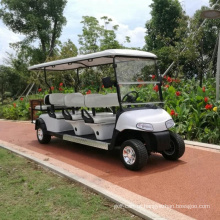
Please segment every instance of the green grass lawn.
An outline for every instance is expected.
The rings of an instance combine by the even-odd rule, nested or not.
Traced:
[[[77,183],[64,178],[42,168],[35,163],[24,158],[22,158],[4,149],[0,148],[0,219],[3,220],[15,220],[26,219],[30,220],[39,219],[68,219],[72,220],[79,219],[107,219],[140,219],[140,218],[123,209],[114,209],[114,204],[101,196],[96,194]]]

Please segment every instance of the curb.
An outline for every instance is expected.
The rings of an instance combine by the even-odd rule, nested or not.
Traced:
[[[37,158],[38,155],[34,152],[34,154],[30,151],[26,151],[19,149],[19,146],[15,145],[5,142],[0,142],[0,147],[10,151],[24,157],[37,163],[43,167],[52,171],[53,172],[72,180],[78,182],[99,194],[100,194],[109,200],[117,204],[118,205],[114,205],[114,208],[124,208],[138,216],[144,219],[157,220],[177,219],[182,220],[193,220],[193,218],[170,208],[164,209],[162,213],[156,213],[147,208],[149,206],[157,206],[162,205],[147,198],[142,198],[138,195],[120,187],[119,187],[89,173],[89,177],[87,176],[87,172],[73,166],[71,166],[71,171],[67,169],[60,168],[59,164],[55,164],[55,165],[51,163],[52,158],[47,158],[46,161],[42,159]],[[123,191],[123,195],[126,195],[126,193],[131,193],[132,197],[132,201],[117,194],[117,190]],[[147,207],[144,206],[147,205]]]
[[[220,150],[220,145],[209,144],[205,143],[192,141],[186,140],[184,140],[185,144],[188,144],[194,146],[205,148],[213,149]]]

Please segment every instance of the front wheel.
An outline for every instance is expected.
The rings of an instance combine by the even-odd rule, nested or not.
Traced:
[[[134,170],[139,170],[145,166],[147,162],[148,156],[147,150],[143,143],[141,141],[134,139],[130,140],[128,140],[124,142],[123,143],[121,146],[120,153],[121,159],[124,165],[127,169]]]
[[[169,149],[162,152],[163,157],[168,160],[176,160],[178,159],[184,154],[185,150],[185,144],[181,136],[175,133],[171,132],[170,133],[170,147]]]
[[[37,136],[38,140],[41,144],[45,144],[49,143],[51,139],[51,135],[49,135],[48,136],[47,131],[44,125],[43,127],[43,124],[40,124],[37,128]]]

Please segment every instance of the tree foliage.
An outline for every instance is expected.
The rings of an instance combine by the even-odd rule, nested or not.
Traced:
[[[210,6],[213,6],[215,4],[220,2],[217,0],[209,0]]]
[[[112,20],[113,19],[106,17],[108,16],[105,16],[101,17],[101,20],[104,21],[104,25],[101,26],[101,34],[102,38],[100,40],[100,50],[103,51],[101,50],[113,49],[120,48],[122,47],[116,39],[116,35],[115,31],[117,31],[119,26],[120,25],[111,25]],[[112,28],[113,29],[109,29],[107,28],[110,24]],[[126,41],[129,41],[127,40],[128,36],[127,35]]]
[[[70,70],[66,71],[48,71],[47,74],[47,80],[50,86],[55,88],[55,89],[59,91],[60,86],[60,83],[63,83],[63,86],[68,87],[74,87],[76,91],[77,89],[77,78],[76,71]],[[49,62],[55,60],[66,59],[64,58],[74,57],[78,55],[78,51],[76,46],[69,38],[67,41],[62,43],[60,42],[58,47],[56,49],[53,57],[48,57],[46,61]],[[36,87],[45,90],[49,90],[48,86],[45,83],[45,82],[42,71],[31,71],[32,75],[32,82],[36,82]],[[38,75],[38,77],[35,76]]]
[[[151,51],[157,54],[161,62],[160,68],[163,73],[172,61],[173,47],[175,47],[176,43],[180,41],[184,37],[185,29],[187,25],[186,17],[184,13],[178,0],[153,0],[153,2],[150,6],[152,9],[151,13],[152,17],[151,20],[146,23],[146,32],[147,34],[145,38],[146,46],[145,44],[144,50]],[[181,30],[180,33],[177,34],[177,30]]]
[[[160,69],[162,74],[174,60],[175,64],[171,72],[167,73],[170,75],[173,72],[178,72],[179,74],[183,74],[188,78],[195,77],[200,79],[200,85],[202,85],[202,80],[204,76],[211,76],[215,75],[216,63],[216,55],[218,32],[220,25],[220,19],[207,19],[204,23],[204,19],[201,16],[201,12],[209,8],[204,6],[199,10],[197,10],[192,18],[187,17],[183,11],[180,4],[177,0],[154,0],[151,5],[152,11],[151,13],[152,19],[146,23],[147,34],[145,38],[146,44],[144,48],[146,50],[154,52],[160,59]],[[210,0],[210,5],[216,4],[217,0]]]
[[[2,105],[4,101],[7,97],[15,97],[17,93],[23,89],[25,85],[20,75],[16,73],[14,69],[10,67],[1,65],[0,68],[0,94]]]
[[[117,31],[119,27],[118,25],[114,25],[112,19],[106,16],[101,17],[99,21],[96,17],[87,16],[83,16],[82,25],[83,23],[82,33],[79,37],[79,43],[81,46],[79,50],[81,54],[86,54],[105,50],[110,49],[114,49],[125,48],[117,39]],[[113,71],[112,67],[106,66],[104,67],[98,67],[95,72],[94,69],[84,69],[80,75],[81,87],[84,88],[89,88],[92,84],[98,91],[100,87],[102,77],[109,75],[113,75]],[[130,42],[130,38],[126,35],[125,40],[126,42]]]
[[[99,46],[98,45],[98,41],[100,33],[101,32],[99,23],[97,19],[97,18],[90,16],[83,16],[83,20],[81,21],[82,25],[83,23],[82,34],[77,36],[79,36],[79,44],[81,45],[80,49],[80,53],[85,54],[98,51]]]
[[[23,43],[27,45],[37,40],[40,42],[41,57],[41,61],[46,59],[47,56],[52,56],[56,45],[57,41],[61,34],[63,25],[66,23],[66,19],[63,15],[63,11],[67,1],[65,0],[21,0],[23,1],[15,0],[1,0],[1,4],[2,8],[0,10],[0,16],[5,24],[7,26],[15,33],[19,33],[25,35],[25,40],[24,38]]]
[[[171,45],[174,46],[175,42],[179,40],[179,36],[178,38],[175,33],[175,29],[179,28],[180,24],[179,19],[183,18],[183,12],[180,4],[178,0],[153,0],[153,3],[149,6],[152,8],[151,15],[152,15],[152,19],[146,23],[147,34],[145,38],[146,44],[147,49],[150,51],[161,49],[162,47]]]
[[[209,77],[215,75],[216,65],[216,53],[218,40],[218,31],[220,27],[220,23],[219,19],[208,19],[204,20],[201,16],[201,12],[208,9],[208,7],[202,7],[201,10],[197,10],[193,17],[189,20],[188,33],[189,33],[187,37],[182,40],[181,44],[184,51],[177,56],[179,60],[179,64],[182,66],[182,70],[187,78],[196,77],[200,80],[200,87],[202,84],[202,80],[204,76]]]
[[[204,75],[214,76],[216,67],[216,56],[214,52],[217,47],[216,43],[220,26],[220,19],[209,20],[201,27],[203,20],[200,16],[202,10],[206,10],[208,7],[203,7],[195,13],[192,19],[186,16],[178,0],[152,0],[151,9],[152,19],[146,22],[146,33],[145,40],[146,44],[143,49],[155,53],[159,58],[160,70],[162,74],[172,62],[175,61],[175,65],[169,75],[179,74],[183,74],[187,77],[193,77],[198,76],[201,82]],[[20,1],[16,0],[0,0],[1,5],[0,12],[0,17],[3,21],[13,32],[22,34],[26,37],[20,42],[14,43],[10,45],[16,53],[16,55],[9,54],[8,64],[11,66],[10,72],[7,68],[7,75],[3,74],[1,78],[9,79],[8,76],[12,74],[15,78],[19,75],[19,80],[24,86],[28,83],[36,82],[36,90],[43,85],[43,77],[39,77],[39,72],[30,72],[27,70],[28,66],[37,63],[77,56],[78,50],[74,43],[70,39],[66,42],[61,42],[58,40],[61,34],[63,25],[66,23],[66,19],[63,15],[63,13],[67,0],[24,0]],[[83,16],[81,21],[82,27],[82,33],[78,36],[80,48],[78,53],[85,54],[110,49],[126,48],[117,40],[117,32],[119,27],[112,19],[107,16],[99,18],[88,16]],[[94,70],[83,70],[81,76],[81,86],[83,85],[87,88],[92,84],[97,85],[97,89],[101,82],[101,77],[114,72],[109,66],[97,69],[99,76],[97,77]],[[59,87],[61,81],[66,86],[72,86],[77,90],[78,79],[75,71],[68,71],[65,73],[48,74],[48,80],[50,85]],[[125,35],[125,42],[130,42],[130,38]],[[210,0],[211,7],[217,0]],[[11,93],[15,94],[14,89]],[[4,88],[4,91],[9,90]]]
[[[78,53],[76,45],[69,39],[68,40],[68,41],[63,43],[62,45],[61,43],[60,50],[60,57],[62,58],[66,58],[73,57],[77,56]]]
[[[123,44],[122,46],[117,39],[117,37],[116,30],[117,32],[119,26],[113,24],[113,20],[112,19],[105,16],[101,17],[99,22],[97,18],[90,16],[83,16],[83,20],[81,21],[82,25],[83,23],[82,34],[77,36],[79,36],[79,44],[81,45],[80,50],[79,48],[81,54],[86,54],[90,53],[104,50],[109,49],[116,49],[123,48]],[[130,38],[126,36],[124,41],[129,42]]]

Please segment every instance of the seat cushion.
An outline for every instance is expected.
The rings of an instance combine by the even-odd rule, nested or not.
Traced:
[[[99,123],[115,123],[116,119],[116,115],[108,114],[104,115],[106,114],[101,114],[103,115],[97,115],[92,117],[94,121],[94,123],[98,124]]]
[[[83,119],[81,114],[71,114],[72,120],[82,120]]]
[[[83,120],[81,111],[76,111],[75,114],[71,114],[72,119],[73,121],[76,120]],[[92,114],[92,111],[89,111],[89,114]]]
[[[55,112],[56,118],[59,119],[64,119],[64,117],[62,113],[63,112]]]

